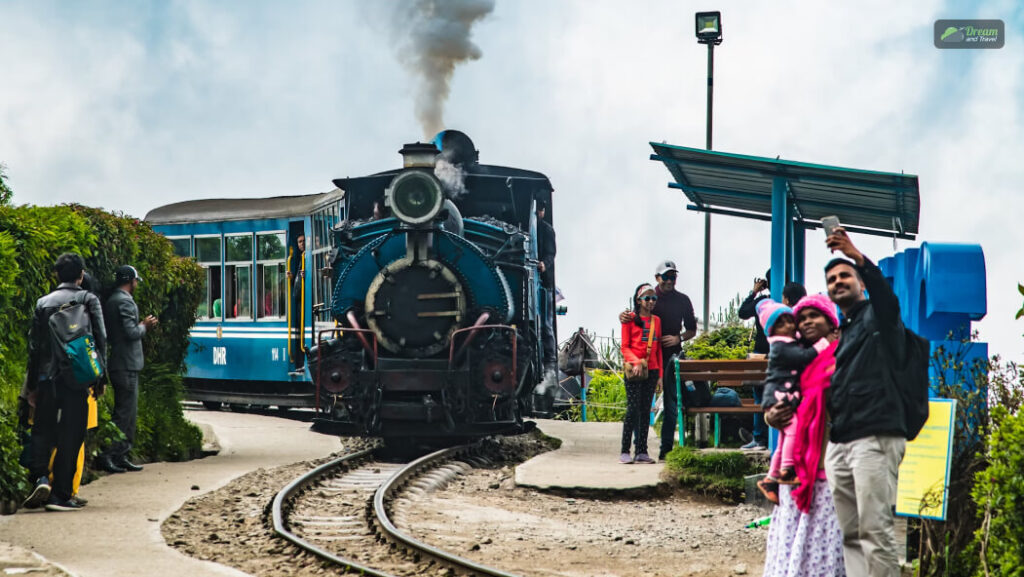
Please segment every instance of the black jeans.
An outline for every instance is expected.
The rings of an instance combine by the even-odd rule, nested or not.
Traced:
[[[663,382],[663,401],[662,424],[660,434],[660,454],[665,455],[673,449],[677,422],[679,401],[677,396],[676,383],[676,364],[669,359],[679,351],[669,352],[663,349],[663,357],[665,364],[665,378]],[[685,387],[685,382],[680,384]]]
[[[629,453],[631,442],[635,440],[635,455],[648,452],[648,437],[650,426],[650,412],[654,394],[659,378],[659,370],[650,370],[647,381],[629,382],[625,383],[627,398],[627,409],[624,417],[621,447],[621,453]]]
[[[33,483],[40,477],[48,475],[51,452],[56,448],[53,464],[53,474],[52,493],[61,500],[68,500],[72,495],[72,487],[79,453],[86,434],[89,389],[73,389],[47,381],[38,382],[35,415],[32,430],[32,460],[30,470],[31,479]]]

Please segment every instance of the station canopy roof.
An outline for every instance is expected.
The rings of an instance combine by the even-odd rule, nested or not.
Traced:
[[[913,240],[918,231],[920,206],[918,177],[914,175],[861,170],[705,150],[650,142],[655,152],[650,158],[664,163],[674,179],[668,186],[682,190],[693,204],[686,207],[692,210],[771,221],[773,180],[780,177],[785,181],[789,214],[808,228],[820,228],[820,221],[824,216],[835,215],[846,229],[853,232]]]

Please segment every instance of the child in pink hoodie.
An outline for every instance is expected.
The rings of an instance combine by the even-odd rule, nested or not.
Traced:
[[[794,313],[791,308],[770,299],[764,299],[758,303],[756,308],[759,319],[767,334],[770,346],[762,407],[766,410],[778,403],[783,403],[796,409],[800,402],[800,374],[829,343],[826,339],[821,339],[812,347],[805,347],[799,343]],[[786,443],[786,437],[794,434],[801,425],[795,415],[788,426],[780,432],[778,445],[773,455],[768,475],[757,485],[770,501],[777,503],[778,484],[800,484],[794,469],[795,459],[792,443]]]

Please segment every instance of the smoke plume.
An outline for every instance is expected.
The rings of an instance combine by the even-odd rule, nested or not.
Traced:
[[[473,25],[493,12],[494,0],[398,0],[392,21],[392,29],[395,39],[395,50],[400,61],[416,78],[416,115],[423,129],[425,138],[429,139],[444,128],[443,116],[445,103],[450,93],[450,83],[456,66],[466,61],[479,59],[482,55],[480,48],[470,39]]]

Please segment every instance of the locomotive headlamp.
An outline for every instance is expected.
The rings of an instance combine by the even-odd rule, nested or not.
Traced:
[[[387,189],[385,197],[386,204],[391,207],[394,215],[402,221],[408,224],[421,224],[431,221],[440,211],[443,206],[444,196],[440,182],[434,177],[428,173],[420,171],[410,171],[401,174],[393,180],[391,186]]]

